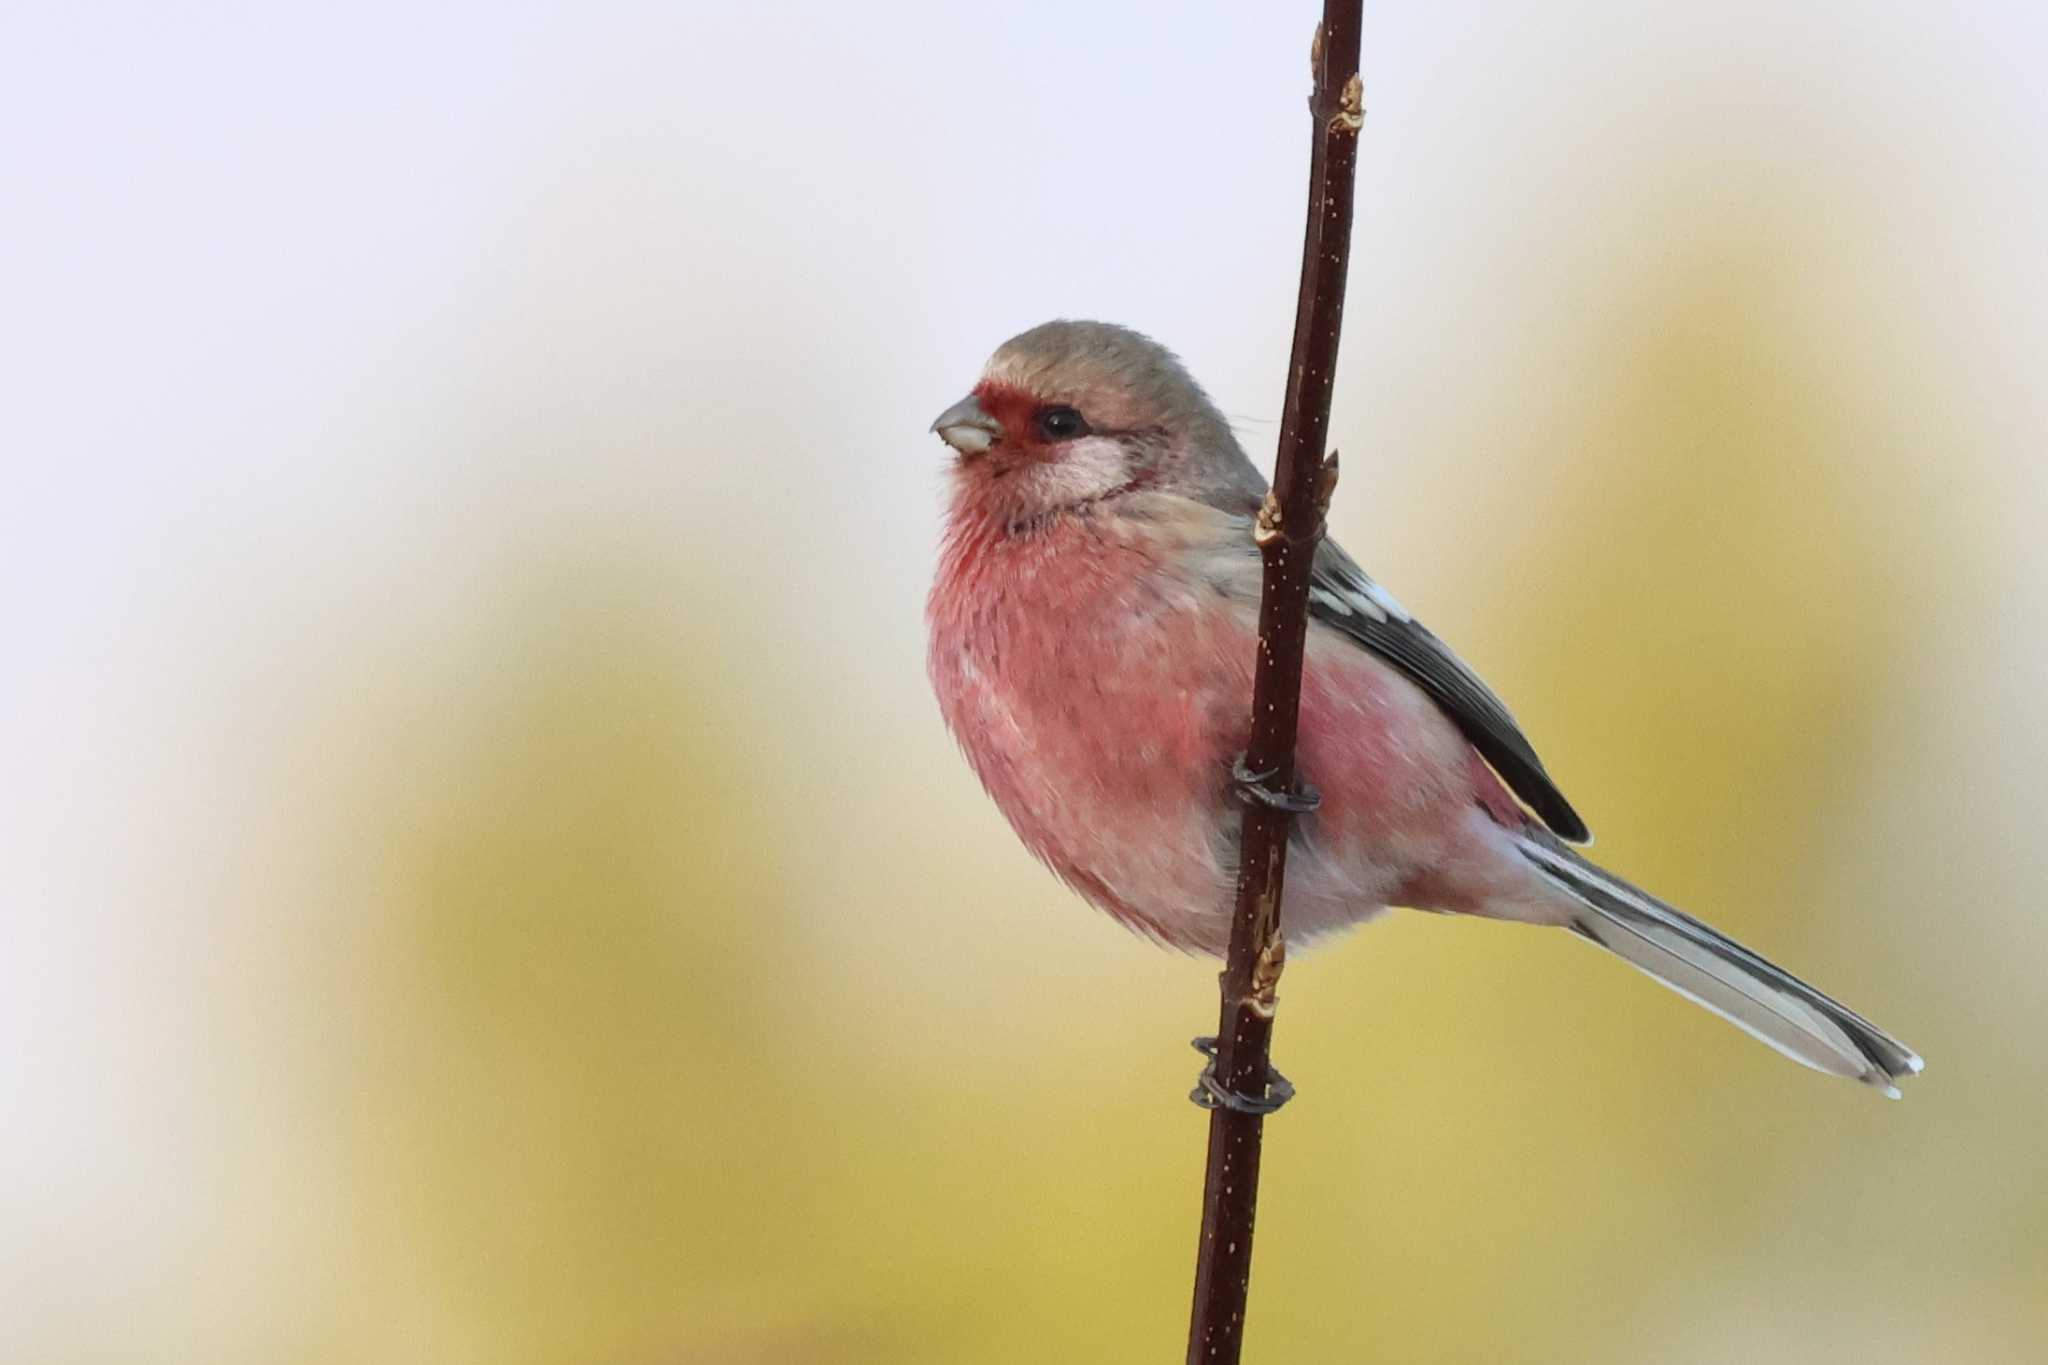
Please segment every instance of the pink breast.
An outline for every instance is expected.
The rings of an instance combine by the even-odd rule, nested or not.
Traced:
[[[1027,540],[950,549],[931,602],[930,673],[948,724],[981,780],[1027,846],[1088,900],[1156,938],[1185,948],[1220,951],[1226,939],[1240,807],[1228,794],[1228,769],[1248,735],[1255,636],[1254,608],[1163,569],[1144,544],[1080,523]],[[1300,770],[1325,798],[1290,866],[1287,916],[1291,938],[1318,936],[1369,916],[1390,900],[1413,899],[1465,832],[1476,803],[1512,802],[1442,712],[1408,680],[1347,640],[1319,629],[1312,637],[1302,699]]]

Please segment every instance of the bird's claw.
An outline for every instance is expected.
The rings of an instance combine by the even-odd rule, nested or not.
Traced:
[[[1273,789],[1265,784],[1278,774],[1277,768],[1256,772],[1250,769],[1242,753],[1233,760],[1231,772],[1235,785],[1233,790],[1239,800],[1298,815],[1311,814],[1320,808],[1321,793],[1306,783],[1291,791]]]
[[[1294,1087],[1278,1070],[1267,1065],[1268,1080],[1263,1094],[1249,1095],[1227,1089],[1216,1074],[1217,1040],[1213,1035],[1192,1039],[1192,1046],[1211,1059],[1198,1078],[1198,1084],[1190,1094],[1190,1100],[1200,1108],[1211,1110],[1221,1108],[1244,1114],[1262,1116],[1274,1113],[1295,1095]]]

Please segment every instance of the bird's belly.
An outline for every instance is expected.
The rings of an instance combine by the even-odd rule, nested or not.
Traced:
[[[982,782],[1027,847],[1075,890],[1126,924],[1175,947],[1221,954],[1227,945],[1242,807],[1231,795],[1230,767],[1249,737],[1256,636],[1250,609],[1218,610],[1211,603],[1109,601],[1100,612],[1069,599],[1056,611],[1034,602],[934,621],[929,664],[945,718]],[[1323,794],[1322,810],[1297,822],[1282,919],[1290,944],[1305,944],[1377,913],[1445,853],[1446,841],[1472,810],[1470,789],[1460,784],[1472,751],[1445,716],[1409,681],[1354,645],[1313,632],[1303,692],[1299,763],[1302,776]]]
[[[934,639],[931,665],[947,720],[979,778],[1026,846],[1068,884],[1127,925],[1176,947],[1220,952],[1227,939],[1236,832],[1226,784],[1249,717],[1249,659],[1212,641],[1176,641],[1174,632],[1095,629],[1071,619],[1058,641]]]

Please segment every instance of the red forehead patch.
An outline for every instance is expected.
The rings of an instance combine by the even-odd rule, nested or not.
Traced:
[[[1029,439],[1035,434],[1031,420],[1043,404],[1033,395],[1015,385],[993,380],[984,380],[975,387],[974,394],[984,411],[1001,424],[1007,437],[1018,442]]]

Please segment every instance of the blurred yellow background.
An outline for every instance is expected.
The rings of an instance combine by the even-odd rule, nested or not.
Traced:
[[[1214,1011],[1213,966],[1161,953],[1087,911],[1023,854],[944,737],[923,677],[921,605],[936,542],[942,448],[924,429],[1005,336],[1056,314],[1114,318],[1173,344],[1270,461],[1298,266],[1310,6],[369,5],[11,5],[0,18],[0,352],[8,394],[0,424],[0,1028],[0,1357],[13,1361],[649,1362],[1178,1360],[1186,1324],[1205,1121],[1185,1100]],[[1371,5],[1356,255],[1334,439],[1346,455],[1336,534],[1507,696],[1618,869],[1705,916],[1897,1031],[1929,1059],[1901,1104],[1805,1072],[1566,936],[1403,914],[1289,968],[1276,1049],[1303,1097],[1270,1127],[1249,1360],[2031,1363],[2048,1343],[2048,842],[2043,835],[2048,390],[2048,22],[2038,4]]]

